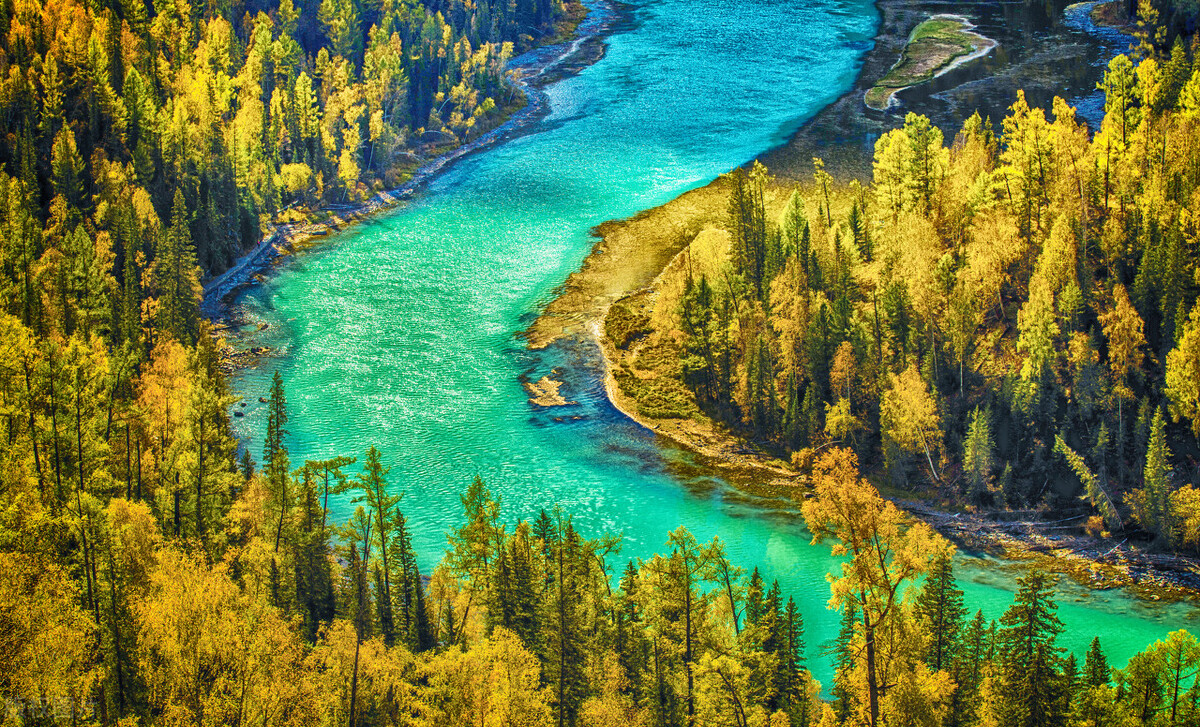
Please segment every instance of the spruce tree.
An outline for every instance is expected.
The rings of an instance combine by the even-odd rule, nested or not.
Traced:
[[[157,296],[156,326],[160,334],[170,336],[185,344],[195,343],[196,338],[200,296],[199,271],[190,231],[188,211],[181,191],[176,190],[172,207],[170,228],[159,234],[153,266],[152,278]]]
[[[1144,528],[1158,536],[1169,539],[1172,533],[1169,501],[1171,486],[1172,469],[1170,463],[1171,453],[1166,444],[1165,419],[1161,408],[1156,408],[1151,425],[1145,460],[1143,487],[1135,497],[1135,516]]]
[[[929,640],[926,662],[931,669],[938,671],[948,668],[958,649],[959,635],[966,610],[963,604],[963,592],[955,586],[951,556],[945,555],[933,564],[920,591],[916,604],[916,610]]]
[[[784,619],[782,593],[777,580],[774,580],[765,598],[765,611],[760,623],[762,630],[761,650],[770,656],[775,667],[769,678],[766,693],[768,703],[774,710],[782,707],[788,675],[783,663],[787,657],[786,650],[787,644],[784,629]]]
[[[972,415],[967,434],[963,442],[963,469],[968,481],[968,492],[974,502],[982,504],[988,492],[995,461],[993,452],[994,448],[989,415],[987,411],[977,407]]]
[[[990,634],[981,610],[977,610],[973,617],[963,630],[953,661],[953,676],[957,687],[952,697],[950,713],[947,717],[947,724],[951,727],[970,723],[975,715],[976,700],[985,669],[990,663],[988,654]]]
[[[1017,580],[1019,587],[1013,603],[1001,618],[1001,629],[998,635],[1000,666],[1000,692],[1003,698],[1004,723],[1008,727],[1056,727],[1064,717],[1061,698],[1061,648],[1056,645],[1056,638],[1064,629],[1056,614],[1057,605],[1053,599],[1053,578],[1044,571],[1034,568]]]
[[[391,469],[382,465],[380,452],[372,445],[367,451],[363,471],[359,476],[356,484],[363,494],[351,502],[366,502],[373,520],[373,527],[379,547],[378,551],[382,562],[382,569],[377,572],[380,587],[377,595],[380,627],[387,645],[394,643],[395,635],[389,564],[389,554],[392,536],[391,527],[394,521],[393,513],[401,498],[401,494],[389,495],[386,478]]]
[[[1094,637],[1085,658],[1085,663],[1082,675],[1083,684],[1088,687],[1097,687],[1106,685],[1111,682],[1111,676],[1106,658],[1100,646],[1099,637]]]
[[[759,570],[756,566],[752,571],[746,591],[746,619],[747,625],[756,625],[762,620],[766,607],[764,599],[764,584]]]
[[[834,709],[840,723],[845,723],[849,717],[853,708],[854,690],[851,680],[851,674],[855,666],[856,652],[854,644],[858,613],[853,603],[847,603],[843,609],[838,633],[830,653],[833,658],[834,668],[833,687],[831,691],[834,698]]]
[[[1062,661],[1062,673],[1060,685],[1060,713],[1064,715],[1069,714],[1071,710],[1081,683],[1079,667],[1074,654],[1070,654]]]
[[[411,650],[419,652],[418,615],[417,593],[421,588],[421,579],[407,526],[407,520],[398,508],[393,512],[392,539],[393,556],[392,561],[398,570],[398,581],[394,600],[399,613],[396,620],[406,643]]]
[[[288,419],[286,400],[282,378],[277,369],[273,376],[268,405],[268,418],[263,450],[264,473],[267,479],[268,491],[272,500],[271,507],[279,512],[274,541],[274,553],[278,552],[288,508],[289,470],[290,466],[287,447],[284,440],[288,432],[286,427]]]
[[[508,626],[532,652],[536,649],[539,629],[538,608],[538,590],[535,583],[536,571],[534,555],[530,541],[530,530],[527,524],[522,522],[507,543],[508,559],[511,568],[510,585],[510,603],[511,622]]]
[[[303,519],[301,536],[297,539],[294,560],[297,607],[303,620],[303,634],[310,643],[315,643],[321,625],[332,621],[336,608],[328,546],[328,542],[318,526],[318,505],[311,472],[306,469],[303,475]]]
[[[804,677],[805,647],[803,616],[799,612],[794,599],[789,596],[781,622],[781,639],[778,663],[779,676],[777,680],[780,688],[780,708],[790,708],[795,706],[806,700]]]
[[[647,645],[642,629],[642,617],[638,602],[639,574],[633,561],[629,561],[620,579],[619,592],[618,620],[614,635],[614,647],[626,679],[636,693],[643,683],[647,669],[648,653]]]
[[[574,528],[568,517],[556,524],[561,537],[556,540],[552,566],[555,572],[555,582],[550,594],[551,612],[547,620],[549,668],[547,678],[551,688],[553,706],[557,727],[575,724],[579,709],[587,695],[585,631],[584,612],[585,576],[589,568],[587,546]]]

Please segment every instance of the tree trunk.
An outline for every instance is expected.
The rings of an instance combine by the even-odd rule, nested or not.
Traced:
[[[64,498],[61,479],[61,457],[56,413],[57,403],[54,382],[54,367],[53,354],[49,358],[50,364],[48,380],[50,384],[50,410],[55,466],[56,492],[58,507],[62,505]]]
[[[565,707],[564,703],[565,695],[565,599],[563,584],[563,540],[559,537],[558,548],[558,576],[557,580],[558,596],[559,628],[558,682],[558,727],[565,727]]]
[[[875,634],[865,607],[863,613],[863,618],[866,653],[867,684],[868,688],[870,727],[876,727],[878,720],[878,688],[875,664]]]
[[[693,673],[692,628],[692,595],[690,587],[690,575],[687,571],[686,559],[684,563],[685,575],[685,652],[684,656],[685,662],[685,670],[687,678],[687,691],[688,725],[694,724],[695,709],[693,687],[694,678]]]
[[[358,670],[360,653],[361,639],[357,632],[357,624],[356,626],[356,643],[354,663],[351,688],[351,695],[349,715],[349,727],[355,727],[356,723],[356,705],[358,681]]]
[[[196,494],[196,520],[197,536],[203,541],[204,532],[202,514],[202,501],[205,466],[204,454],[205,448],[204,423],[204,416],[202,412],[199,416],[198,467]]]
[[[44,502],[46,498],[44,477],[39,456],[36,432],[36,428],[31,380],[31,373],[27,360],[24,367],[29,416],[30,437],[31,445],[39,486],[39,492]]]

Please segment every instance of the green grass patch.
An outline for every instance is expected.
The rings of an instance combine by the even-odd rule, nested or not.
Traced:
[[[640,311],[635,309],[622,300],[612,305],[605,319],[605,336],[619,349],[627,349],[631,342],[648,333],[649,318]]]
[[[681,381],[681,352],[677,346],[666,342],[653,345],[646,345],[637,352],[631,363],[637,374],[623,368],[614,369],[614,376],[622,391],[635,401],[638,413],[649,418],[666,419],[683,419],[696,417],[700,415],[694,396]]]
[[[945,39],[949,39],[957,35],[964,25],[959,21],[947,19],[930,19],[923,22],[915,28],[911,35],[909,43],[913,43],[929,37],[939,37]]]
[[[864,101],[868,107],[880,110],[885,109],[893,93],[902,89],[927,82],[955,60],[976,50],[978,39],[974,34],[969,32],[969,25],[959,19],[934,17],[922,22],[913,30],[898,62],[865,94]]]

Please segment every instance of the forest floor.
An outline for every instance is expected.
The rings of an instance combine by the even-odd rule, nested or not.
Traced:
[[[671,355],[671,332],[653,330],[664,314],[655,307],[674,270],[691,262],[689,249],[725,221],[728,195],[723,178],[625,220],[606,222],[594,230],[598,240],[578,271],[570,275],[525,334],[528,347],[536,350],[558,342],[568,346],[598,343],[605,362],[605,389],[612,404],[633,421],[698,455],[698,459],[741,489],[776,501],[801,501],[809,492],[805,463],[798,467],[701,413],[671,370],[679,358]],[[955,507],[935,490],[918,492],[881,487],[885,497],[922,519],[965,550],[983,552],[1017,561],[1035,561],[1094,589],[1125,587],[1146,600],[1175,600],[1200,595],[1200,563],[1195,559],[1155,553],[1135,538],[1114,539],[1090,535],[1083,527],[1083,516],[1054,521],[1040,512],[969,511]],[[773,194],[780,198],[795,181],[809,181],[811,151],[839,150],[831,167],[838,177],[867,180],[871,154],[866,146],[829,144],[822,130],[843,122],[842,134],[866,134],[901,123],[903,118],[877,117],[864,110],[864,92],[888,71],[887,57],[894,59],[915,25],[922,23],[921,3],[884,0],[878,3],[884,21],[872,52],[867,54],[857,87],[805,125],[789,143],[762,157],[778,180]]]
[[[1130,18],[1125,0],[1109,0],[1105,2],[1097,2],[1090,11],[1090,18],[1096,25],[1104,27],[1115,28],[1131,34],[1136,28],[1136,23]]]

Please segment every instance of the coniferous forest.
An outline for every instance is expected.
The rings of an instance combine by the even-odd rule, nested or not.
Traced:
[[[575,7],[552,0],[346,0],[245,2],[3,0],[0,32],[0,721],[6,725],[470,725],[824,727],[1181,727],[1200,724],[1200,642],[1180,628],[1118,667],[1107,662],[1101,633],[1085,655],[1063,649],[1053,575],[1031,567],[1001,618],[989,621],[955,583],[953,545],[882,497],[871,480],[928,481],[978,506],[1023,508],[1075,492],[1038,491],[1043,479],[1073,477],[1102,530],[1138,529],[1166,550],[1194,551],[1200,541],[1200,499],[1190,458],[1200,426],[1200,276],[1196,252],[1200,191],[1200,63],[1185,12],[1164,5],[1163,36],[1112,62],[1105,77],[1105,123],[1093,135],[1064,103],[1043,111],[1019,101],[997,127],[974,116],[951,143],[917,114],[878,141],[872,184],[840,185],[817,167],[816,185],[786,196],[761,166],[731,175],[727,259],[708,262],[719,275],[689,277],[673,307],[675,383],[698,409],[790,454],[812,475],[799,507],[812,537],[842,558],[827,596],[841,623],[834,639],[808,634],[796,602],[827,595],[795,592],[731,561],[721,540],[700,541],[683,527],[664,533],[659,556],[623,558],[620,534],[587,531],[559,508],[519,521],[482,478],[465,476],[459,521],[436,568],[421,570],[387,455],[374,447],[325,460],[292,461],[286,381],[274,374],[263,440],[240,443],[231,430],[232,393],[210,322],[200,315],[201,280],[228,268],[280,216],[358,200],[401,183],[433,149],[469,142],[524,102],[504,68],[510,57],[559,36]],[[818,659],[833,665],[832,683],[818,683],[809,669]],[[344,522],[330,502],[355,506]]]

